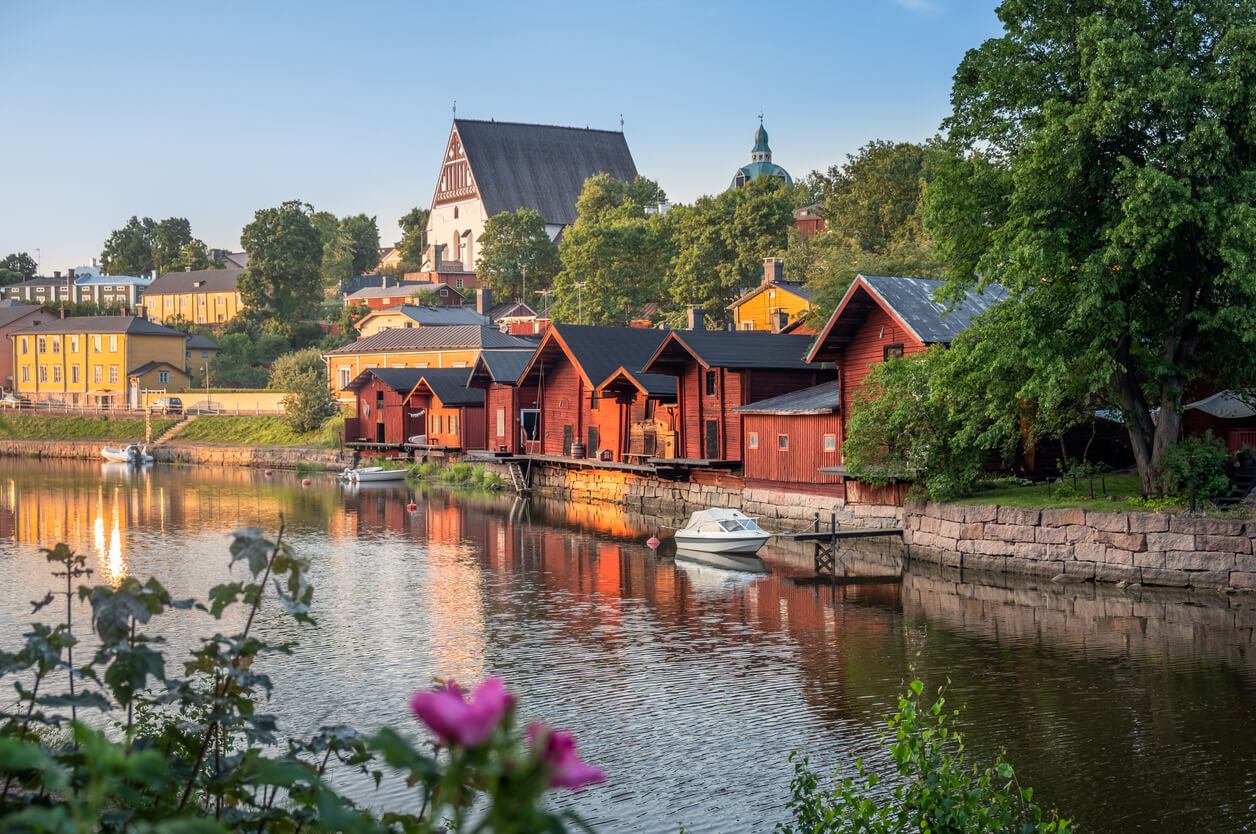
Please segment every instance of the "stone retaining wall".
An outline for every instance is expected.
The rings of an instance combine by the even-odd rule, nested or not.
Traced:
[[[810,524],[817,512],[826,526],[834,513],[839,525],[872,528],[898,527],[901,522],[903,508],[889,505],[847,504],[840,498],[757,489],[736,489],[714,485],[675,481],[624,471],[592,468],[580,469],[534,464],[531,471],[531,488],[536,493],[576,502],[603,502],[619,504],[643,513],[680,516],[695,510],[716,506],[734,508],[765,521],[764,527],[780,529],[800,529]],[[509,484],[510,477],[504,466],[490,464],[485,468],[495,472]]]
[[[1181,517],[1155,513],[1097,512],[1078,509],[1043,509],[982,505],[955,505],[910,501],[904,511],[904,542],[909,559],[984,571],[1056,577],[1060,575],[1082,581],[1122,582],[1175,587],[1256,590],[1256,521]]]
[[[295,470],[299,464],[319,464],[335,469],[352,466],[353,452],[330,449],[310,449],[286,447],[242,447],[169,443],[150,447],[149,451],[158,462],[226,466],[245,466]],[[91,460],[102,460],[101,448],[106,445],[118,445],[103,441],[60,441],[0,439],[0,456],[21,457],[67,458]]]

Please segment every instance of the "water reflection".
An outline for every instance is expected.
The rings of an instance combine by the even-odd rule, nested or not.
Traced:
[[[199,595],[226,578],[226,531],[250,524],[274,531],[282,513],[289,542],[311,559],[318,629],[300,629],[265,605],[256,624],[270,640],[300,640],[294,656],[267,660],[283,727],[297,735],[327,723],[412,726],[405,704],[410,693],[432,678],[506,676],[528,714],[577,731],[583,753],[612,775],[609,783],[580,795],[576,804],[609,831],[674,831],[679,819],[692,831],[771,830],[787,796],[789,750],[805,749],[822,771],[871,750],[911,666],[933,686],[949,678],[974,757],[984,759],[1005,746],[1025,781],[1094,831],[1158,830],[1164,827],[1233,830],[1256,825],[1256,747],[1242,730],[1256,718],[1251,597],[1123,592],[1110,588],[984,579],[910,565],[901,584],[829,586],[814,581],[810,545],[771,542],[760,551],[764,571],[753,573],[650,551],[642,542],[680,519],[650,518],[605,507],[388,485],[353,489],[321,477],[307,490],[293,473],[198,469],[115,472],[87,464],[4,461],[0,508],[0,645],[11,644],[49,580],[37,548],[61,540],[88,553],[106,581],[154,575],[177,596]],[[879,577],[898,572],[902,558],[891,541],[866,540],[842,561],[848,572]],[[179,613],[168,658],[210,626],[204,614]],[[405,803],[404,787],[387,784],[380,792],[347,780],[346,789],[373,805]]]

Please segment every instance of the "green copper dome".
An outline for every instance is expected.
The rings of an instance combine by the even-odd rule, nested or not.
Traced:
[[[765,176],[775,177],[782,180],[787,184],[792,184],[792,179],[786,170],[772,162],[772,153],[769,145],[768,134],[761,121],[754,137],[755,141],[751,154],[752,160],[750,164],[742,167],[738,170],[730,184],[730,189],[742,187],[752,180]]]

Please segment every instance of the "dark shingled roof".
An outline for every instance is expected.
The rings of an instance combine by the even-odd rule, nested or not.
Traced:
[[[477,366],[482,362],[492,382],[499,383],[514,384],[522,373],[532,356],[532,351],[516,350],[485,350],[480,355],[477,361]]]
[[[186,370],[168,362],[162,361],[150,361],[127,373],[130,376],[139,376],[161,367],[168,367],[180,373],[187,374]]]
[[[606,173],[617,179],[630,182],[636,178],[637,170],[623,134],[619,132],[554,126],[456,119],[454,125],[464,149],[487,216],[529,208],[541,214],[547,224],[571,225],[576,221],[576,203],[586,180],[595,174]]]
[[[832,413],[840,406],[840,384],[838,379],[809,388],[753,403],[733,409],[733,413],[748,414],[791,414],[795,415]]]
[[[371,315],[382,313],[400,313],[420,325],[425,326],[480,325],[487,325],[489,320],[471,308],[418,305],[399,305],[364,315],[359,321],[363,321]],[[407,297],[401,294],[395,294],[400,298]]]
[[[676,399],[678,379],[675,375],[648,373],[619,368],[599,385],[599,391],[607,383],[622,374],[650,397]]]
[[[468,348],[532,351],[536,343],[506,334],[495,328],[482,325],[452,325],[406,328],[390,328],[342,347],[330,351],[328,355],[358,354],[409,349]]]
[[[237,268],[191,271],[179,271],[166,273],[150,284],[144,291],[145,296],[154,295],[211,292],[233,292],[237,290],[237,280],[244,270]]]
[[[131,316],[83,316],[53,320],[18,332],[26,334],[73,333],[87,333],[178,336],[186,338],[186,334],[168,327],[156,324],[142,318]]]
[[[592,326],[559,324],[551,326],[547,332],[565,343],[592,386],[597,387],[621,367],[634,371],[641,370],[667,335],[667,331],[652,329]]]
[[[973,319],[1008,297],[1008,290],[997,284],[986,287],[980,295],[972,291],[948,313],[946,304],[932,300],[933,294],[944,286],[944,282],[937,280],[902,277],[860,275],[864,285],[896,313],[924,344],[948,343],[971,325]]]
[[[683,345],[707,367],[766,369],[808,369],[805,358],[812,340],[809,336],[784,335],[761,331],[732,331],[676,330],[668,334],[670,339]],[[665,348],[661,344],[646,367],[653,365]]]
[[[357,391],[369,383],[372,377],[377,378],[391,389],[404,395],[408,394],[423,374],[423,369],[393,368],[366,368],[345,387],[346,391]]]
[[[0,327],[4,327],[12,324],[22,318],[42,310],[49,315],[56,315],[55,311],[48,308],[35,305],[14,304],[0,306]]]
[[[209,338],[205,336],[197,334],[189,337],[186,347],[190,350],[216,350],[219,346]]]
[[[472,406],[484,404],[485,395],[481,388],[467,388],[468,368],[451,368],[449,369],[424,369],[420,371],[421,379],[433,392],[444,406]]]

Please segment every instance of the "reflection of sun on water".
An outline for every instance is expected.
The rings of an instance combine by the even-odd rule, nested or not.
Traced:
[[[120,514],[118,490],[115,486],[112,510],[112,528],[106,545],[104,525],[104,504],[103,495],[98,497],[97,513],[93,525],[93,538],[100,571],[103,579],[116,588],[127,575],[127,567],[122,551],[120,533]]]

